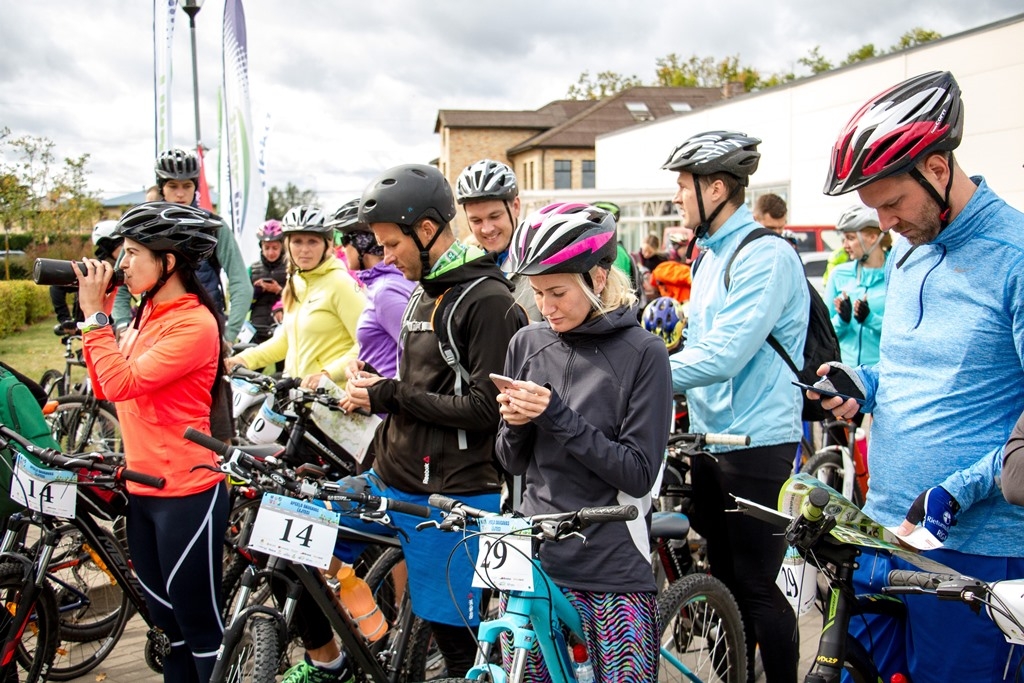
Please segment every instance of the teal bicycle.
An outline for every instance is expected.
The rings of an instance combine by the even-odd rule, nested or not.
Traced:
[[[575,535],[592,524],[634,520],[639,512],[634,505],[601,507],[515,518],[477,509],[445,496],[433,495],[429,503],[449,513],[442,522],[429,522],[445,530],[464,531],[471,522],[478,525],[483,535],[476,573],[489,585],[507,595],[507,604],[499,617],[482,621],[477,630],[478,650],[476,661],[464,679],[445,679],[437,683],[471,680],[495,683],[519,683],[525,679],[528,654],[536,643],[553,683],[569,683],[577,681],[572,652],[585,642],[579,613],[535,560],[531,544],[535,538],[551,543]],[[662,628],[660,681],[686,680],[695,683],[738,683],[746,678],[741,621],[722,617],[727,603],[737,609],[726,587],[708,575],[694,574],[682,578],[657,598]],[[508,673],[500,665],[500,634],[509,633],[514,652]],[[523,584],[524,574],[533,580]]]

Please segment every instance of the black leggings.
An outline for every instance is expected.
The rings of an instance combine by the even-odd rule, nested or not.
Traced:
[[[223,625],[220,615],[223,546],[229,507],[226,485],[219,483],[205,491],[187,496],[171,498],[131,495],[127,524],[128,543],[135,571],[146,592],[146,601],[154,624],[164,631],[171,643],[171,651],[164,661],[164,681],[178,683],[205,683],[209,680],[223,635]]]
[[[737,508],[730,494],[749,499],[775,510],[781,487],[790,475],[797,448],[797,443],[746,449],[716,454],[717,463],[709,457],[697,456],[692,465],[693,496],[695,511],[693,522],[695,529],[706,538],[711,573],[725,583],[736,597],[743,617],[747,644],[748,681],[753,681],[754,646],[759,644],[767,683],[796,683],[799,655],[799,637],[796,614],[775,582],[786,551],[786,543],[780,529],[740,513],[723,511]]]

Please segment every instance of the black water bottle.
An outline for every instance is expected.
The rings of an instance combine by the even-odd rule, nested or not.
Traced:
[[[78,278],[71,261],[41,258],[37,258],[34,263],[33,270],[33,279],[36,284],[52,286],[78,287]],[[116,267],[113,271],[113,276],[110,284],[111,288],[121,285],[124,281],[124,272]],[[78,267],[83,273],[87,270],[84,262],[78,261]]]

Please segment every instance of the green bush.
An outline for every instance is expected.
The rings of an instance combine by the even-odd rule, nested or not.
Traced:
[[[52,309],[49,298],[49,291],[47,287],[36,285],[30,281],[23,280],[19,281],[0,281],[0,337],[5,337],[15,332],[24,325],[43,320],[52,314]]]

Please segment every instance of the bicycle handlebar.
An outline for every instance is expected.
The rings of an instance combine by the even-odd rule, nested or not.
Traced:
[[[552,513],[541,513],[527,518],[534,524],[546,522],[575,522],[579,530],[593,524],[620,521],[627,521],[636,519],[639,513],[635,505],[618,506],[588,507],[576,511]],[[431,494],[428,500],[429,504],[444,511],[475,519],[496,516],[496,513],[482,510],[465,504],[455,499],[439,494]]]
[[[580,522],[583,527],[598,523],[621,521],[628,521],[636,519],[638,515],[638,511],[635,505],[626,505],[622,506],[613,506],[589,508],[584,508],[579,511]]]
[[[431,512],[428,507],[404,501],[362,493],[346,492],[337,483],[323,482],[317,484],[314,491],[302,481],[287,480],[284,475],[278,473],[273,475],[274,481],[290,491],[326,500],[346,500],[363,504],[379,512],[390,510],[424,518],[430,517]],[[230,446],[206,434],[189,427],[184,434],[184,438],[205,447],[230,461],[236,461],[244,467],[256,470],[264,474],[272,473],[272,467],[240,448]]]
[[[740,435],[716,433],[682,433],[669,436],[668,445],[672,445],[683,443],[699,448],[708,445],[739,446],[749,446],[751,438],[747,435]]]
[[[956,575],[909,570],[890,570],[887,579],[887,585],[893,587],[909,587],[918,588],[930,591],[937,589],[943,583],[957,580],[962,577]]]
[[[67,456],[53,449],[39,447],[4,425],[0,424],[0,432],[5,442],[13,441],[17,443],[28,453],[36,457],[45,464],[62,469],[73,470],[84,468],[113,476],[116,483],[124,480],[158,489],[162,489],[167,481],[163,478],[131,470],[119,465],[111,465],[104,462],[102,454],[79,454]]]

